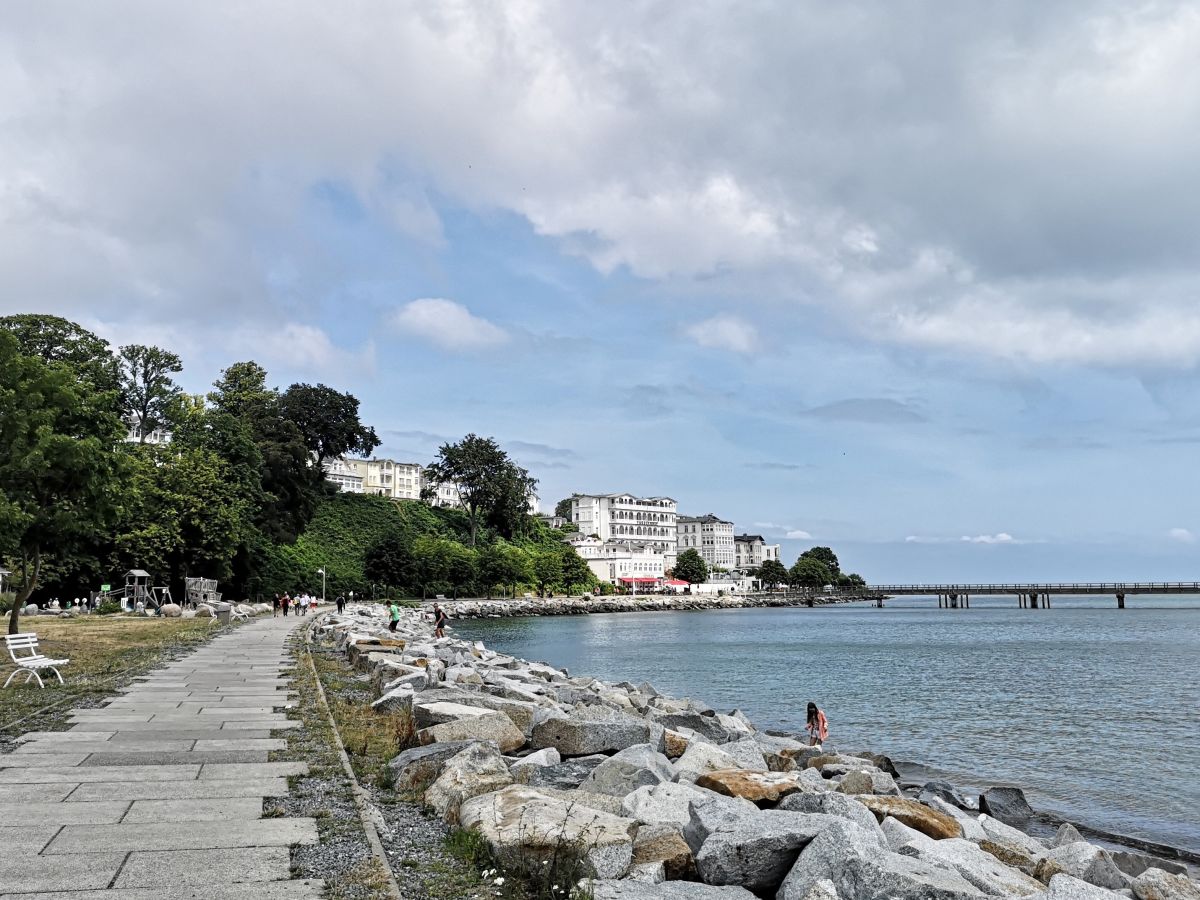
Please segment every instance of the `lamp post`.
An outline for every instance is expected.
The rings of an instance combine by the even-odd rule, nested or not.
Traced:
[[[323,604],[325,602],[326,586],[326,571],[324,566],[316,571],[322,576],[322,591],[321,600]]]

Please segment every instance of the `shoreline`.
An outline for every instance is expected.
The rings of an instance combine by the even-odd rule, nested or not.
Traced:
[[[710,611],[728,609],[775,608],[804,608],[867,602],[874,602],[874,598],[858,595],[827,594],[809,595],[769,594],[746,595],[646,595],[579,597],[525,597],[513,599],[442,599],[422,601],[423,608],[436,602],[453,618],[474,619],[535,617],[610,613]]]
[[[745,805],[719,812],[723,817],[765,813],[773,823],[772,809],[825,813],[829,797],[873,812],[881,827],[883,863],[904,854],[943,865],[936,848],[919,843],[929,838],[966,837],[1012,867],[1008,875],[1039,889],[1060,878],[1082,875],[1055,856],[1063,846],[1084,848],[1114,871],[1119,864],[1127,868],[1125,888],[1148,867],[1188,871],[1177,861],[1200,862],[1194,852],[1086,828],[1089,834],[1123,848],[1160,855],[1161,859],[1089,845],[1066,823],[1050,845],[979,811],[951,785],[944,785],[954,805],[930,794],[931,784],[909,783],[886,756],[809,747],[778,732],[760,732],[738,711],[724,715],[695,700],[664,697],[647,683],[604,682],[541,663],[531,663],[453,636],[435,639],[424,611],[406,610],[395,637],[390,638],[379,609],[359,607],[328,618],[323,628],[361,671],[371,673],[381,695],[376,707],[412,709],[423,747],[404,752],[392,762],[403,783],[413,764],[449,740],[457,753],[467,743],[493,740],[487,729],[499,721],[509,743],[499,746],[513,772],[551,772],[588,763],[597,773],[627,754],[658,757],[676,770],[673,777],[619,785],[617,807],[589,799],[588,787],[597,776],[588,768],[564,791],[558,782],[516,781],[509,775],[458,798],[456,807],[438,810],[482,832],[498,855],[532,852],[528,846],[509,847],[492,817],[499,803],[540,804],[559,802],[553,794],[573,794],[570,803],[593,806],[596,816],[638,812],[638,794],[676,783],[690,791],[693,825],[698,803],[738,801]],[[651,597],[595,600],[523,598],[516,601],[439,601],[449,614],[468,619],[626,611],[672,611],[807,605],[807,598],[791,598],[785,603],[733,597]],[[712,841],[707,834],[685,836],[700,875],[687,880],[759,888],[759,883],[724,880],[704,871],[704,858]],[[608,734],[619,720],[622,728],[641,724],[637,737],[603,748],[573,744],[580,734]],[[600,879],[644,880],[641,875],[663,878],[661,868],[640,871],[631,858],[615,868],[593,860]],[[425,795],[427,804],[445,774],[460,785],[471,773],[454,770],[454,760],[442,758]],[[922,815],[935,818],[948,830],[920,837]],[[630,824],[632,836],[652,827],[643,808]],[[695,756],[720,760],[691,773],[687,761]],[[1058,822],[1043,812],[1031,817],[1051,829]],[[471,801],[476,795],[490,800],[493,813]],[[557,738],[548,739],[545,727],[549,721]],[[740,762],[728,754],[742,752]]]

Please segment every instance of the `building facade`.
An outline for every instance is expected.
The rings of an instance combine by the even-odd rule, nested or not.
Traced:
[[[665,497],[640,498],[626,493],[595,495],[580,494],[572,496],[572,521],[583,535],[596,535],[601,542],[615,541],[639,543],[655,548],[661,553],[674,553],[677,541],[677,506],[675,500]]]
[[[617,585],[646,589],[659,587],[664,579],[670,557],[651,545],[627,542],[604,542],[592,536],[581,537],[569,543],[585,561],[598,580]]]
[[[462,505],[457,489],[453,485],[442,484],[432,485],[425,476],[421,464],[383,458],[361,459],[346,457],[327,461],[324,465],[326,479],[337,486],[340,491],[351,493],[362,493],[388,497],[393,499],[422,500],[422,492],[428,485],[433,491],[428,501],[431,505],[456,508]]]
[[[779,561],[780,544],[767,544],[761,535],[736,535],[734,539],[735,557],[734,567],[739,570],[759,567],[767,560]]]
[[[736,559],[733,523],[721,519],[710,513],[700,517],[679,516],[677,523],[677,549],[679,553],[687,549],[695,549],[709,567],[717,567],[728,570],[734,567]]]

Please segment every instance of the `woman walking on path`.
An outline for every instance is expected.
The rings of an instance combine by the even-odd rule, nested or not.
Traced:
[[[397,628],[400,616],[400,609],[395,600],[391,600],[389,607],[389,612],[390,618],[389,629],[391,632],[395,632]]]
[[[290,597],[286,591],[281,598],[281,604],[284,618],[289,614]]]
[[[280,595],[276,593],[273,599],[273,618],[278,617],[280,610],[281,601],[280,600]]]
[[[807,713],[806,730],[810,736],[810,746],[821,744],[828,740],[828,724],[825,714],[812,701],[807,704]]]

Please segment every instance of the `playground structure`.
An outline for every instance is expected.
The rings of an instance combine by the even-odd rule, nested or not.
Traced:
[[[125,611],[135,611],[153,608],[158,611],[164,604],[172,602],[169,586],[151,586],[151,575],[146,570],[132,569],[125,573],[125,585],[121,589],[101,592],[98,598],[99,602],[118,601]]]
[[[223,595],[217,589],[217,580],[198,577],[186,577],[185,582],[186,603],[193,608],[202,603],[210,604],[220,602]]]

